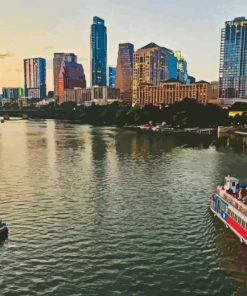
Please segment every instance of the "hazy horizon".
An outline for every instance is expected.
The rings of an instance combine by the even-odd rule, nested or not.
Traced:
[[[78,62],[84,65],[88,87],[90,83],[90,28],[93,16],[98,16],[103,18],[107,27],[108,39],[108,65],[115,66],[117,61],[118,43],[131,42],[137,49],[151,42],[175,50],[181,50],[188,63],[189,74],[193,76],[198,80],[205,80],[209,81],[218,80],[220,40],[220,32],[226,20],[230,20],[235,17],[247,15],[247,3],[241,0],[229,1],[220,0],[216,3],[210,0],[205,3],[194,0],[172,2],[164,0],[157,0],[152,2],[145,0],[137,0],[133,3],[129,0],[124,1],[116,0],[111,0],[104,2],[97,0],[72,0],[68,3],[64,0],[53,0],[51,4],[49,0],[35,1],[23,0],[21,7],[18,0],[4,1],[0,6],[3,25],[0,28],[0,88],[5,87],[23,86],[23,59],[31,57],[44,57],[47,61],[47,90],[53,90],[53,73],[52,66],[53,52],[74,52],[78,57]]]

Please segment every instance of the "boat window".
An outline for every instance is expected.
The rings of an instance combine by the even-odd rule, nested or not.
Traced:
[[[242,218],[238,217],[238,223],[241,224],[241,219]]]
[[[245,229],[245,221],[242,220],[242,225]]]

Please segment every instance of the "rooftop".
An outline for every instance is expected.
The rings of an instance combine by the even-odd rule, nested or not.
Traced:
[[[199,84],[203,83],[210,84],[208,82],[204,80],[200,80],[200,81],[194,83]]]
[[[143,49],[156,48],[156,47],[160,48],[160,46],[159,46],[155,43],[152,42],[150,43],[140,49]]]
[[[139,49],[141,50],[146,49],[159,48],[164,49],[172,53],[173,53],[173,51],[165,47],[162,47],[153,42],[150,43],[145,46]]]
[[[105,22],[104,19],[100,18],[101,17],[94,16],[93,19],[93,24],[99,24],[104,25]]]

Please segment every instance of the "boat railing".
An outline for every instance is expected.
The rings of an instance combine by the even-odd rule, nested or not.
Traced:
[[[222,197],[235,208],[240,211],[240,212],[246,216],[247,216],[247,205],[244,204],[244,203],[225,191],[225,190],[220,187],[218,187],[217,190],[221,197]]]

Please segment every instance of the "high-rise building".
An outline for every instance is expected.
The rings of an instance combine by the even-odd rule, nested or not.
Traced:
[[[238,17],[233,20],[225,22],[225,27],[221,31],[221,41],[220,60],[219,83],[219,98],[240,98],[247,99],[247,50],[246,46],[247,42],[247,19],[244,17]]]
[[[134,49],[134,45],[130,43],[122,43],[124,44],[119,44],[118,57],[117,63],[116,80],[116,87],[120,89],[121,94],[121,98],[123,101],[127,101],[131,102],[132,98],[132,91],[133,69]]]
[[[94,86],[106,86],[107,84],[107,31],[104,20],[98,17],[94,17],[93,19],[93,23],[91,26],[91,85]]]
[[[77,56],[73,53],[54,53],[53,64],[53,68],[54,86],[54,96],[57,97],[58,95],[58,77],[61,67],[62,62],[64,61],[77,63]]]
[[[64,91],[67,89],[73,89],[77,87],[81,88],[85,88],[86,86],[86,81],[83,66],[79,64],[72,62],[63,61],[61,67],[59,74],[58,81],[58,94],[59,104],[64,103]]]
[[[2,90],[3,98],[6,99],[12,99],[16,100],[23,96],[23,88],[19,87],[3,87]]]
[[[116,68],[114,67],[108,67],[108,86],[111,88],[115,88],[116,84]]]
[[[137,87],[141,84],[150,83],[148,84],[158,85],[162,82],[167,81],[170,77],[169,64],[170,60],[170,56],[174,56],[174,52],[164,47],[161,47],[154,43],[151,43],[134,52],[134,63],[133,86],[132,96],[133,95],[132,101],[134,105],[137,101]]]
[[[42,58],[32,58],[30,59],[24,59],[24,80],[25,96],[33,98],[45,98],[46,96],[46,60]]]

